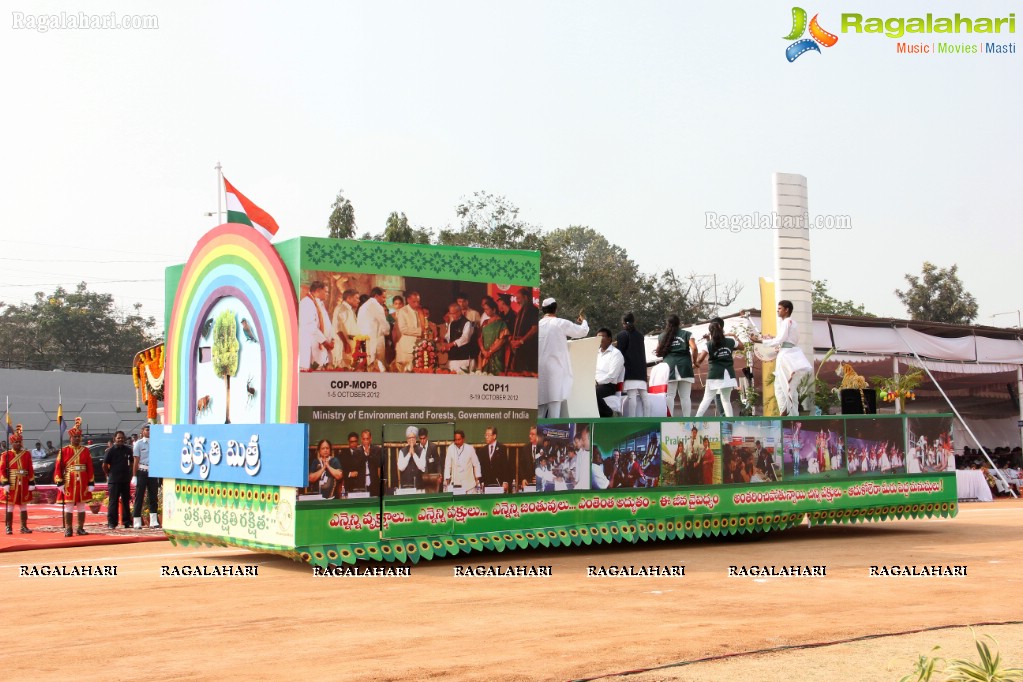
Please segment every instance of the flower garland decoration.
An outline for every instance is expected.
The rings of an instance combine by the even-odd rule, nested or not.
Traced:
[[[133,363],[132,373],[133,381],[136,391],[136,412],[141,412],[140,399],[147,404],[147,419],[154,424],[157,416],[157,402],[164,399],[164,344],[160,344],[137,353]]]
[[[412,362],[407,371],[417,373],[435,373],[438,362],[437,357],[438,353],[436,343],[430,339],[422,339],[415,344],[412,355]]]

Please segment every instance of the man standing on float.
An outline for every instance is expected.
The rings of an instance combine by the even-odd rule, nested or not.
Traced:
[[[799,334],[797,324],[791,317],[794,305],[788,300],[783,300],[778,303],[777,311],[778,317],[777,327],[778,333],[774,338],[766,339],[763,345],[778,348],[774,374],[774,388],[780,416],[798,416],[799,410],[798,387],[807,375],[813,375],[813,368],[799,347]]]

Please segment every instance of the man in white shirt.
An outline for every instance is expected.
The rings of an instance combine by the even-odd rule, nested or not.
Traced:
[[[543,302],[542,311],[544,315],[538,322],[538,356],[540,367],[538,379],[538,417],[556,419],[560,417],[561,405],[570,396],[573,378],[567,340],[585,337],[590,331],[582,312],[578,315],[576,323],[557,317],[557,301],[549,296]]]
[[[330,358],[330,352],[333,348],[332,333],[329,316],[324,305],[327,293],[326,287],[321,281],[312,281],[308,289],[308,295],[302,298],[299,305],[299,368],[305,370],[326,365]]]
[[[596,397],[599,416],[603,418],[612,417],[614,412],[604,399],[614,395],[617,390],[617,385],[622,381],[624,374],[624,358],[621,353],[612,343],[611,332],[607,327],[598,330],[597,335],[600,345],[596,361],[595,382]]]
[[[387,314],[385,306],[386,297],[384,291],[379,287],[374,287],[370,293],[370,297],[359,309],[357,317],[360,334],[369,337],[367,344],[368,364],[385,363],[385,338],[390,332],[390,326],[387,320]]]
[[[132,483],[135,487],[135,495],[133,509],[133,528],[142,529],[142,509],[144,505],[144,500],[148,495],[148,504],[150,512],[150,528],[159,528],[159,497],[160,479],[149,476],[150,460],[150,444],[149,439],[150,427],[147,423],[142,428],[140,437],[135,441],[133,448],[133,476]]]
[[[355,289],[347,289],[342,293],[341,300],[335,308],[332,320],[333,329],[342,342],[334,351],[335,364],[339,366],[350,366],[354,345],[353,337],[359,335],[359,330],[356,310],[358,309],[359,295]]]
[[[479,459],[473,446],[466,444],[464,430],[455,430],[453,442],[448,448],[446,455],[444,469],[444,484],[446,488],[450,485],[454,494],[465,494],[479,487],[482,473]]]
[[[541,455],[535,470],[536,479],[536,483],[535,487],[537,492],[553,492],[555,489],[555,477],[553,471],[549,468],[547,455]]]
[[[33,460],[37,460],[45,458],[47,453],[42,447],[41,442],[35,442],[35,448],[31,452],[31,457]]]

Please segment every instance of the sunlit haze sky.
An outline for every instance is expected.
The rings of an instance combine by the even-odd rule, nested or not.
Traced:
[[[815,230],[811,236],[813,278],[829,280],[832,295],[861,302],[878,315],[904,317],[907,313],[893,293],[925,260],[960,267],[960,277],[980,303],[979,324],[1015,325],[1020,302],[1023,54],[905,55],[886,36],[838,32],[843,11],[883,17],[952,14],[1004,17],[1021,9],[1017,2],[833,2],[802,6],[840,39],[836,46],[786,62],[792,5],[787,2],[341,2],[79,3],[14,1],[1,14],[0,55],[5,65],[0,206],[0,302],[17,303],[85,279],[93,290],[112,293],[123,308],[137,302],[163,326],[163,268],[186,260],[198,237],[216,224],[216,162],[235,186],[277,219],[280,241],[297,236],[324,236],[331,203],[341,187],[355,207],[359,231],[380,232],[390,211],[405,212],[414,225],[436,228],[457,224],[454,206],[477,189],[505,196],[521,208],[520,218],[549,229],[586,224],[625,248],[647,273],[672,268],[741,282],[746,290],[731,308],[758,307],[757,277],[773,275],[772,232],[707,230],[705,215],[770,212],[773,171],[807,176],[811,215],[849,215],[851,230]],[[62,12],[156,15],[158,30],[18,30],[16,15]],[[903,40],[1015,43],[1019,34],[907,37]]]

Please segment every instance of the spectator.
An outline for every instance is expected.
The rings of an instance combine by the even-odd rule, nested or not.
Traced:
[[[125,528],[130,528],[129,522],[130,516],[130,486],[133,461],[133,453],[131,448],[125,444],[126,438],[124,432],[119,430],[115,433],[113,445],[107,450],[103,462],[103,469],[107,477],[108,491],[108,511],[107,522],[108,528],[113,529],[117,528],[118,522],[118,511],[121,511],[121,519]]]
[[[33,460],[38,460],[46,458],[47,452],[42,447],[42,443],[38,441],[35,444],[35,448],[31,452],[31,456]]]

